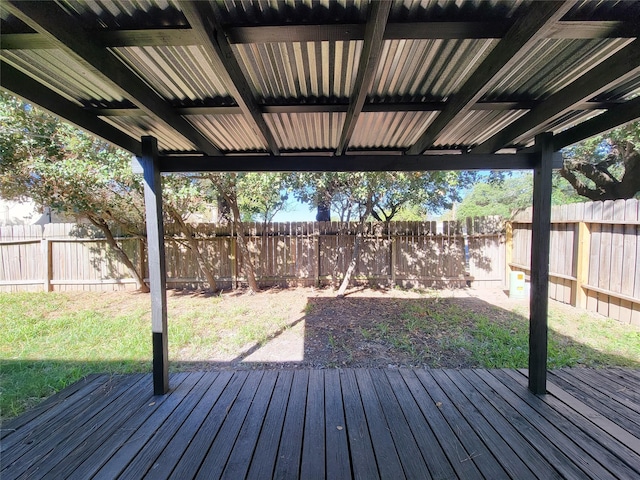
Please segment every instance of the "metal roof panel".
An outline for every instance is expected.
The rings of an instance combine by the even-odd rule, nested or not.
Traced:
[[[321,113],[294,113],[268,114],[264,115],[266,123],[272,131],[279,147],[283,150],[329,150],[337,148],[346,115],[341,112],[325,112]]]

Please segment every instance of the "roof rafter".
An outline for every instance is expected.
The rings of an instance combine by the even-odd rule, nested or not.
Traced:
[[[554,152],[565,147],[586,139],[592,136],[598,135],[624,124],[640,118],[640,96],[636,98],[612,108],[606,112],[599,115],[576,126],[566,130],[554,136],[553,141]]]
[[[461,88],[452,97],[445,108],[434,120],[414,145],[407,150],[407,154],[420,154],[432,145],[439,135],[450,123],[453,119],[469,110],[489,88],[492,79],[517,65],[528,52],[530,47],[546,36],[553,26],[572,6],[573,2],[539,2],[525,14],[519,17],[498,44],[475,70]]]
[[[560,90],[526,114],[481,144],[470,150],[474,153],[489,153],[499,150],[517,138],[538,129],[573,109],[575,105],[594,97],[608,89],[613,85],[625,82],[640,72],[640,40],[634,40],[633,42],[596,66],[573,82]]]
[[[40,106],[55,115],[65,119],[81,129],[92,133],[111,143],[137,155],[141,153],[141,143],[120,130],[105,122],[88,111],[61,96],[52,90],[47,88],[24,73],[5,62],[0,62],[0,85],[17,96]]]
[[[222,76],[228,89],[245,115],[254,125],[256,134],[264,140],[271,153],[275,155],[280,153],[274,137],[262,116],[262,112],[254,97],[253,91],[244,75],[231,47],[223,32],[212,6],[203,2],[182,2],[181,7],[182,11],[198,39],[198,43],[202,45],[214,64],[214,70]]]
[[[134,73],[107,50],[94,42],[90,35],[86,34],[79,24],[52,2],[6,1],[2,7],[40,33],[90,71],[118,90],[123,97],[127,98],[150,115],[154,116],[169,128],[175,130],[201,150],[210,155],[217,155],[221,154],[217,147],[182,117],[175,113],[170,105],[166,102]]]
[[[384,42],[383,37],[391,5],[391,0],[383,0],[372,3],[365,31],[364,44],[349,106],[336,151],[336,155],[342,155],[346,150],[365,102],[377,68]]]

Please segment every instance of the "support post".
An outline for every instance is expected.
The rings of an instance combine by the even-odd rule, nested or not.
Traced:
[[[157,139],[145,135],[142,139],[142,156],[139,164],[143,166],[148,254],[148,261],[151,301],[152,332],[153,350],[153,373],[154,395],[160,395],[167,393],[169,389],[168,366],[167,311],[166,292],[166,271],[165,258],[161,179],[158,161]]]
[[[535,143],[538,156],[535,163],[533,179],[533,207],[531,261],[530,319],[529,340],[529,389],[535,394],[546,394],[547,359],[549,253],[550,245],[551,211],[552,169],[553,152],[552,147],[553,134],[545,133],[536,136]]]

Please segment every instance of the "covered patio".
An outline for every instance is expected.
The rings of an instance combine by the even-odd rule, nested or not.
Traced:
[[[6,0],[1,3],[0,86],[135,155],[134,166],[144,173],[152,308],[153,375],[86,379],[2,428],[2,477],[129,477],[264,477],[555,478],[632,478],[640,474],[639,374],[634,371],[547,371],[547,323],[550,215],[552,170],[561,164],[559,149],[640,117],[640,3],[623,1],[426,1],[250,2],[38,2]],[[529,372],[375,370],[216,372],[169,375],[161,174],[166,172],[491,170],[531,169],[534,173]]]

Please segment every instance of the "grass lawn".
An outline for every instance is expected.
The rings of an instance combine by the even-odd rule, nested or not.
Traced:
[[[380,319],[371,319],[378,307],[363,315],[368,293],[347,303],[325,297],[324,303],[311,304],[308,297],[333,294],[310,289],[290,289],[249,296],[236,293],[209,296],[200,294],[171,292],[168,299],[171,369],[200,368],[232,364],[234,360],[288,331],[305,345],[305,356],[314,356],[313,366],[361,366],[323,357],[344,348],[352,359],[356,351],[367,351],[363,344],[396,354],[398,365],[452,366],[437,360],[452,351],[457,366],[518,368],[527,366],[527,331],[526,311],[500,309],[490,306],[475,309],[451,299],[439,299],[429,295],[416,293],[409,299],[386,298],[404,293],[392,291],[377,295],[392,306]],[[0,294],[0,416],[5,420],[21,413],[50,395],[90,373],[120,373],[149,372],[151,368],[150,304],[148,295],[132,293],[69,292],[65,293],[24,293]],[[640,366],[640,329],[552,303],[550,314],[549,367],[554,368],[568,366]],[[369,353],[370,365],[378,367],[375,356]],[[358,316],[367,318],[368,324],[357,325]],[[340,329],[350,317],[348,333]],[[314,343],[324,348],[310,349]]]

